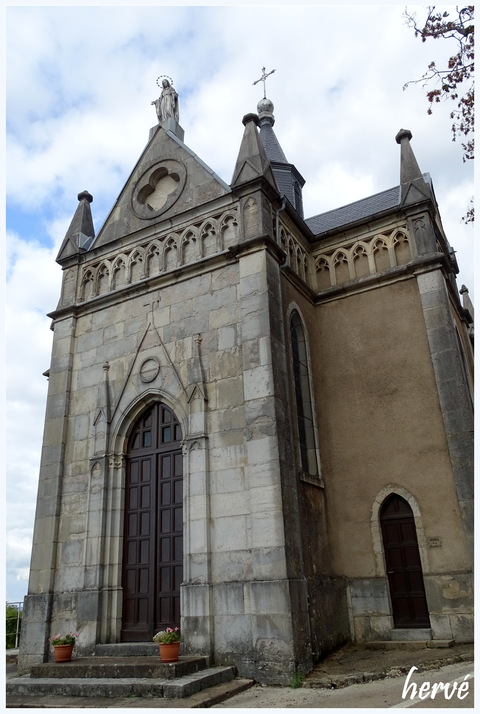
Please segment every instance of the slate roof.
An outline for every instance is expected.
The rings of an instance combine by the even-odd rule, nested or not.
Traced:
[[[265,122],[261,124],[260,132],[260,136],[268,158],[271,161],[288,164],[288,161],[279,143],[272,126]]]
[[[308,218],[305,222],[315,236],[367,218],[387,210],[396,208],[400,202],[400,186],[395,187],[336,209]]]
[[[295,206],[294,190],[292,184],[292,170],[291,166],[287,164],[284,166],[278,166],[278,164],[272,164],[272,168],[275,178],[278,190],[282,196],[283,194],[289,199],[293,206]]]
[[[274,175],[276,184],[280,194],[286,197],[303,219],[303,206],[301,189],[305,183],[305,180],[298,171],[294,165],[288,162],[273,129],[273,115],[260,119],[260,138]]]

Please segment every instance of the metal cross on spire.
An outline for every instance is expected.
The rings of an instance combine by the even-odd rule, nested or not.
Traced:
[[[265,73],[265,67],[263,67],[262,70],[262,76],[257,80],[253,82],[253,85],[256,85],[258,82],[263,81],[264,93],[264,98],[266,98],[266,78],[275,72],[276,70],[274,69],[268,73]]]

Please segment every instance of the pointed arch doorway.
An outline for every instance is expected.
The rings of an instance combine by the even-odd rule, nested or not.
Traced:
[[[123,601],[121,640],[127,642],[151,640],[155,632],[166,627],[180,626],[180,587],[183,577],[183,458],[181,446],[182,434],[180,425],[173,411],[165,404],[158,402],[146,410],[137,421],[130,436],[127,449],[122,583]]]
[[[421,628],[430,627],[429,614],[424,585],[423,574],[416,532],[415,522],[413,512],[407,501],[397,494],[392,494],[383,503],[380,513],[380,519],[394,624],[395,628]]]

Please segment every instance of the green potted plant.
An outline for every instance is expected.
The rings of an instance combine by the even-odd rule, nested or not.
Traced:
[[[153,640],[158,643],[160,657],[163,662],[173,662],[178,661],[181,638],[180,637],[180,631],[178,627],[172,628],[167,627],[165,630],[160,631],[154,635]]]
[[[54,654],[55,662],[60,662],[71,661],[72,655],[78,633],[69,633],[65,635],[58,634],[49,638],[49,641],[54,649]]]

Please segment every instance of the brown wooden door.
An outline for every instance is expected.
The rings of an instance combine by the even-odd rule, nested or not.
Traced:
[[[395,628],[418,628],[430,626],[428,609],[426,600],[422,570],[413,513],[407,501],[394,493],[385,502],[382,507],[380,517],[394,622]]]
[[[181,447],[181,427],[172,410],[162,403],[157,403],[143,414],[135,425],[128,444],[126,478],[123,571],[123,596],[122,641],[150,641],[157,630],[180,625],[180,587],[183,577],[183,462]]]

